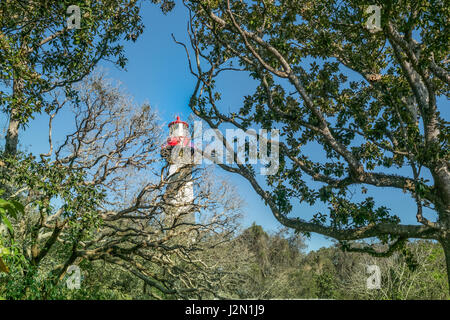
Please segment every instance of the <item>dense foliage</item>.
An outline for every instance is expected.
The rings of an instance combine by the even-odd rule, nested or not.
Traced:
[[[343,252],[335,246],[305,253],[303,238],[289,233],[285,230],[270,234],[264,231],[260,226],[254,225],[238,234],[231,242],[206,251],[205,255],[213,257],[220,267],[216,271],[222,274],[223,285],[220,290],[220,295],[228,298],[251,299],[429,299],[449,299],[447,287],[443,250],[438,244],[428,241],[420,241],[409,243],[404,250],[388,258],[374,258],[367,254]],[[145,282],[135,277],[125,270],[101,261],[94,262],[84,261],[80,266],[82,274],[81,288],[77,290],[68,290],[65,285],[57,286],[47,298],[52,299],[154,299],[155,289],[147,286]],[[376,290],[367,290],[366,283],[369,274],[365,272],[368,265],[378,265],[381,271],[381,288]],[[21,290],[20,281],[8,283],[13,278],[0,275],[0,296],[14,298],[13,294]],[[40,297],[38,280],[33,279],[28,299]]]
[[[448,66],[448,24],[449,8],[445,1],[435,0],[410,1],[406,0],[372,1],[380,10],[380,27],[374,29],[367,22],[374,17],[365,1],[332,1],[286,0],[282,1],[194,0],[184,2],[190,13],[189,33],[192,51],[182,42],[189,59],[189,67],[194,79],[194,90],[190,104],[194,113],[215,129],[280,129],[280,141],[271,141],[279,146],[280,162],[276,174],[258,178],[254,165],[239,164],[219,164],[224,170],[242,175],[262,198],[280,223],[299,232],[318,233],[338,240],[342,248],[348,251],[368,252],[376,256],[388,256],[404,246],[407,240],[413,238],[437,240],[444,248],[450,282],[450,183],[449,123],[441,113],[447,108],[450,77]],[[255,89],[251,88],[244,94],[240,105],[231,107],[221,102],[225,89],[221,85],[225,75],[237,83],[243,75],[254,79]],[[380,190],[407,193],[416,209],[412,212],[394,212],[390,205],[380,204]],[[400,217],[415,216],[417,224],[403,224]],[[313,207],[313,217],[305,216],[301,209],[305,205]],[[374,238],[379,240],[377,246],[355,243]]]

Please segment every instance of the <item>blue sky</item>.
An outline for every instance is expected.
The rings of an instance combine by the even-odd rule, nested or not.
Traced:
[[[176,115],[180,115],[184,120],[191,114],[188,104],[189,99],[195,84],[193,76],[189,72],[184,49],[173,42],[171,35],[173,33],[178,41],[188,43],[186,30],[187,18],[187,10],[179,3],[171,13],[163,15],[156,5],[143,5],[143,19],[146,27],[144,33],[135,43],[125,42],[126,55],[129,60],[125,71],[117,69],[110,63],[101,63],[101,67],[107,71],[109,77],[120,81],[137,103],[149,102],[152,107],[157,110],[162,121],[166,123],[173,121]],[[243,225],[248,227],[253,222],[262,225],[267,231],[274,231],[281,226],[275,219],[270,211],[244,178],[216,169],[216,173],[224,176],[237,187],[240,195],[245,201]],[[415,206],[410,196],[398,190],[369,188],[369,193],[379,200],[377,204],[392,208],[392,212],[400,216],[403,223],[415,223]],[[219,85],[224,89],[222,107],[232,109],[236,109],[241,105],[243,96],[252,92],[256,84],[244,74],[240,75],[234,74],[221,78]],[[40,128],[47,128],[48,117],[39,115],[29,124],[29,129],[21,134],[21,145],[33,152],[41,152],[47,149],[47,131]],[[311,239],[307,241],[309,251],[330,245],[331,241],[320,235],[312,235]],[[305,218],[311,217],[315,209],[322,210],[320,204],[312,208],[307,205],[295,205],[294,212]],[[71,118],[63,114],[55,125],[54,131],[60,135],[70,127]],[[361,200],[360,189],[356,188],[354,199]],[[0,119],[0,128],[4,131],[6,120]],[[444,118],[448,119],[449,111],[445,110]],[[312,147],[311,152],[319,151]],[[430,218],[436,217],[430,213]]]

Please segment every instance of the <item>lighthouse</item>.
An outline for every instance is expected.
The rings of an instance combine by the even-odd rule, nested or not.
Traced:
[[[193,147],[190,136],[188,124],[177,117],[176,121],[169,123],[169,136],[166,143],[161,147],[161,155],[166,160],[169,165],[167,180],[168,184],[166,192],[169,197],[169,204],[165,214],[165,224],[173,223],[175,218],[177,219],[177,224],[182,223],[195,223],[195,217],[192,211],[192,205],[194,198],[194,194],[192,178],[192,157]]]

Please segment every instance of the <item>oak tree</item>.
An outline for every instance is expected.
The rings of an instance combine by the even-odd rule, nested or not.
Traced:
[[[374,18],[365,1],[311,1],[307,0],[269,1],[198,0],[184,2],[190,12],[189,33],[192,51],[182,42],[189,59],[189,67],[196,80],[190,104],[194,113],[214,128],[234,127],[244,129],[281,129],[279,171],[264,180],[257,176],[253,167],[245,164],[219,164],[223,169],[243,176],[270,208],[276,219],[283,225],[301,232],[321,234],[339,240],[342,248],[349,251],[368,252],[376,256],[390,255],[410,238],[438,240],[445,252],[448,274],[450,279],[450,188],[449,125],[440,113],[448,106],[448,87],[450,80],[448,65],[448,8],[442,0],[410,0],[372,1],[380,10],[380,29],[367,22]],[[245,96],[240,107],[230,112],[230,106],[221,106],[220,76],[226,72],[232,77],[243,71],[256,82],[256,89]],[[370,193],[379,188],[400,190],[408,194],[417,206],[415,212],[394,212],[388,207],[379,205]],[[327,207],[310,218],[303,217],[298,205],[314,205],[321,203]],[[417,224],[402,224],[400,216],[415,215]],[[378,239],[384,246],[372,246],[359,240]],[[311,154],[311,145],[320,147],[320,155]],[[358,200],[354,193],[365,199]]]
[[[6,138],[5,150],[12,154],[16,153],[20,126],[24,126],[35,113],[51,112],[55,107],[48,98],[48,93],[58,88],[62,88],[75,99],[77,94],[71,87],[73,83],[81,80],[92,71],[101,60],[111,61],[119,67],[124,68],[127,60],[124,54],[123,40],[136,41],[144,28],[140,14],[141,5],[145,1],[137,0],[74,1],[18,0],[5,0],[0,3],[0,108],[10,117]],[[151,2],[160,4],[163,11],[168,12],[173,6],[172,1],[151,0]],[[79,16],[71,16],[75,13],[70,8],[77,7]],[[79,17],[79,27],[72,25]]]

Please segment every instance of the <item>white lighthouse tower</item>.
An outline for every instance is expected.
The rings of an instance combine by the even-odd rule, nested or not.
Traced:
[[[193,147],[191,141],[188,124],[177,117],[176,121],[169,123],[169,136],[166,143],[162,147],[161,154],[169,164],[167,193],[169,197],[169,207],[166,211],[166,220],[174,222],[170,217],[178,219],[178,223],[195,223],[195,217],[192,211],[192,204],[194,199],[194,195],[192,177],[192,155]]]

